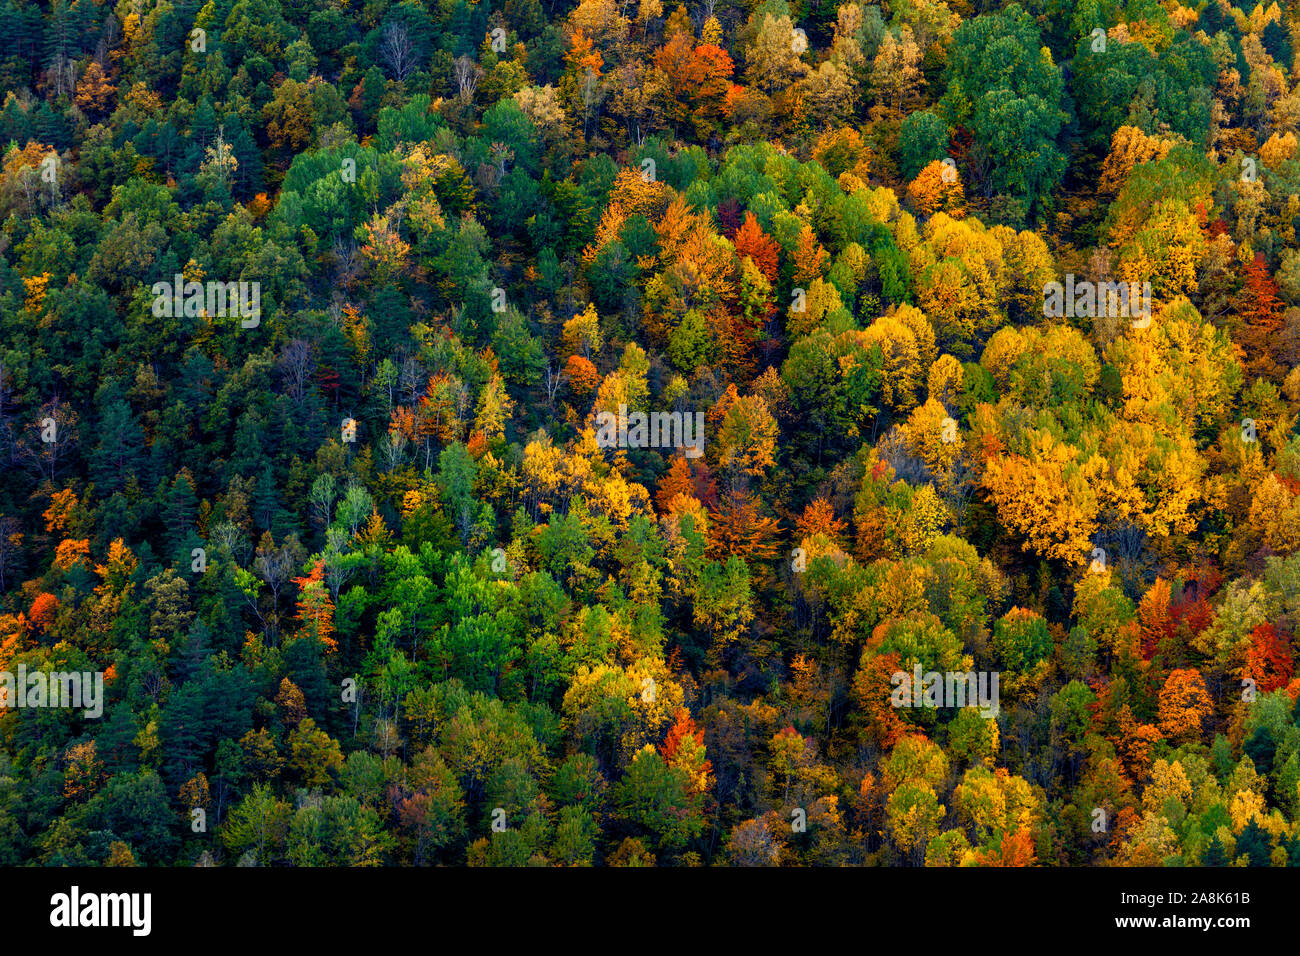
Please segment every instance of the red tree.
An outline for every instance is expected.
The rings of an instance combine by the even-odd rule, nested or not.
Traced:
[[[1284,305],[1279,297],[1277,284],[1269,273],[1263,253],[1256,253],[1254,260],[1245,267],[1245,280],[1240,309],[1244,325],[1239,337],[1244,352],[1247,371],[1252,375],[1273,379],[1281,377],[1282,369],[1276,359],[1276,355]]]
[[[1242,676],[1254,680],[1261,692],[1269,692],[1288,685],[1294,672],[1294,663],[1287,643],[1269,622],[1257,626],[1252,633],[1252,638],[1247,654]]]
[[[739,255],[750,257],[759,270],[770,283],[776,283],[779,273],[779,245],[763,232],[752,212],[746,212],[745,218],[734,239],[734,244]]]

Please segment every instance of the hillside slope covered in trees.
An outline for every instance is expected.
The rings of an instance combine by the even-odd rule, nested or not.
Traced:
[[[1300,245],[1300,95],[1293,42],[1298,15],[1276,2],[894,0],[890,2],[521,0],[0,0],[0,673],[102,673],[102,709],[43,706],[13,681],[0,714],[0,865],[1300,865]],[[899,678],[933,673],[996,676],[994,706],[897,706]],[[636,415],[676,416],[672,442],[638,433]]]

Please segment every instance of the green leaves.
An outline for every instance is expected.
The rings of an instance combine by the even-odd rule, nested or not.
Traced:
[[[898,150],[900,171],[906,180],[912,180],[928,163],[948,156],[949,142],[949,132],[946,122],[932,111],[924,110],[909,114],[900,125]]]
[[[612,789],[611,796],[620,817],[651,838],[661,850],[682,850],[688,842],[702,832],[704,822],[701,810],[701,797],[690,792],[688,773],[677,767],[669,766],[654,749],[647,747],[634,757],[623,779]]]
[[[969,127],[992,166],[987,178],[986,194],[1005,193],[1035,205],[1045,200],[1065,170],[1065,159],[1056,142],[1067,117],[1061,108],[1063,85],[1062,75],[1045,46],[1041,48],[1038,30],[1032,19],[1015,3],[997,13],[985,14],[962,24],[955,32],[945,75],[947,89],[939,105],[951,126]]]

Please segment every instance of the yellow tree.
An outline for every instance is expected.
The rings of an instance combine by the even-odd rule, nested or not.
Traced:
[[[1148,161],[1164,158],[1175,143],[1169,140],[1163,140],[1145,133],[1135,126],[1123,125],[1116,129],[1112,137],[1110,151],[1103,165],[1099,186],[1099,192],[1111,194],[1118,192],[1135,166]]]
[[[360,251],[363,259],[368,263],[373,281],[379,285],[386,284],[407,270],[410,246],[401,236],[398,230],[385,214],[375,213],[363,227],[364,241]]]
[[[1040,819],[1041,809],[1029,783],[1021,777],[1011,775],[1004,767],[991,772],[987,767],[979,766],[968,769],[953,793],[957,814],[973,830],[977,843],[986,847],[1003,837],[1032,827]]]
[[[594,262],[601,249],[616,238],[628,216],[639,213],[652,223],[658,222],[672,201],[673,189],[656,178],[644,177],[640,168],[620,170],[606,200],[606,206],[597,227],[594,242],[583,251],[583,261],[587,264]]]
[[[899,120],[915,103],[925,82],[921,70],[922,52],[916,42],[910,29],[905,27],[896,39],[892,31],[886,31],[873,63],[870,78],[876,101],[869,112],[873,122],[883,120]]]
[[[1251,527],[1258,533],[1266,546],[1279,554],[1288,554],[1300,548],[1300,495],[1294,493],[1288,485],[1284,483],[1271,471],[1255,488],[1249,514]]]
[[[488,440],[503,436],[506,423],[510,419],[515,403],[509,395],[502,377],[498,373],[493,373],[481,391],[474,421],[475,430],[483,433]]]
[[[1040,555],[1076,565],[1083,564],[1090,553],[1098,512],[1098,501],[1093,489],[1094,479],[1105,463],[1097,456],[1080,465],[1078,449],[1053,437],[1049,431],[1033,433],[1028,455],[991,456],[986,463],[984,482],[1003,525],[1023,538],[1029,548]]]
[[[848,126],[828,130],[819,137],[812,150],[812,157],[832,176],[838,179],[846,171],[857,177],[863,184],[867,181],[870,170],[870,150],[859,131]]]
[[[881,391],[884,402],[896,412],[907,412],[916,406],[929,367],[937,357],[934,331],[925,315],[915,307],[904,305],[876,319],[860,336],[865,349],[879,348],[883,359]]]
[[[688,710],[682,706],[675,712],[673,725],[659,750],[665,761],[671,766],[682,768],[688,775],[692,792],[701,794],[709,790],[713,782],[711,762],[705,757],[704,732],[697,728]]]
[[[117,88],[110,81],[97,61],[92,61],[86,69],[77,85],[74,99],[78,107],[88,114],[101,114],[108,111]]]
[[[1167,679],[1159,695],[1158,725],[1162,733],[1171,740],[1177,742],[1194,741],[1199,739],[1205,719],[1211,715],[1213,706],[1200,672],[1194,668],[1174,669]]]
[[[1140,284],[1149,281],[1155,301],[1165,302],[1197,286],[1197,270],[1206,253],[1207,241],[1194,212],[1182,199],[1161,199],[1145,210],[1147,214],[1136,230],[1129,234],[1117,230],[1110,244],[1117,248],[1117,273],[1121,280]]]
[[[1174,533],[1188,533],[1195,529],[1197,516],[1192,507],[1203,497],[1205,462],[1200,456],[1190,435],[1180,431],[1172,435],[1160,434],[1154,427],[1138,422],[1104,420],[1098,429],[1099,449],[1108,462],[1108,471],[1097,487],[1100,502],[1142,528],[1153,537],[1166,538]]]
[[[566,351],[572,354],[579,354],[584,358],[589,360],[601,350],[603,343],[598,316],[594,306],[589,304],[586,309],[565,322],[562,331],[562,340]]]
[[[949,491],[948,483],[952,475],[954,465],[960,460],[965,443],[943,405],[931,397],[923,404],[917,407],[901,427],[902,436],[907,447],[912,454],[923,460],[943,490]]]
[[[886,804],[886,814],[894,840],[899,849],[916,860],[923,859],[925,849],[941,824],[946,813],[946,807],[938,801],[935,791],[927,782],[904,782],[890,796]]]
[[[312,81],[300,82],[287,78],[277,87],[272,98],[262,109],[261,117],[271,146],[276,149],[283,149],[295,153],[302,151],[311,140],[314,122],[313,98],[314,88],[323,81],[314,77]]]
[[[722,467],[742,472],[747,475],[757,476],[774,463],[778,429],[764,399],[756,396],[742,397],[731,403],[723,417],[719,437],[719,460]]]
[[[762,20],[757,26],[751,46],[745,51],[746,69],[746,81],[769,95],[784,89],[804,76],[810,69],[802,57],[803,51],[796,39],[793,22],[789,16],[776,16],[765,12]]]
[[[47,533],[54,533],[64,531],[70,519],[74,516],[79,503],[76,493],[73,489],[69,488],[54,492],[51,496],[51,504],[43,514]]]

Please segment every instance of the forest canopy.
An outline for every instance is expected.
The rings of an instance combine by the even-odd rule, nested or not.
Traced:
[[[1025,3],[573,0],[0,0],[0,865],[517,866],[1300,866],[1300,99],[1290,7],[1248,0],[1029,0]]]

